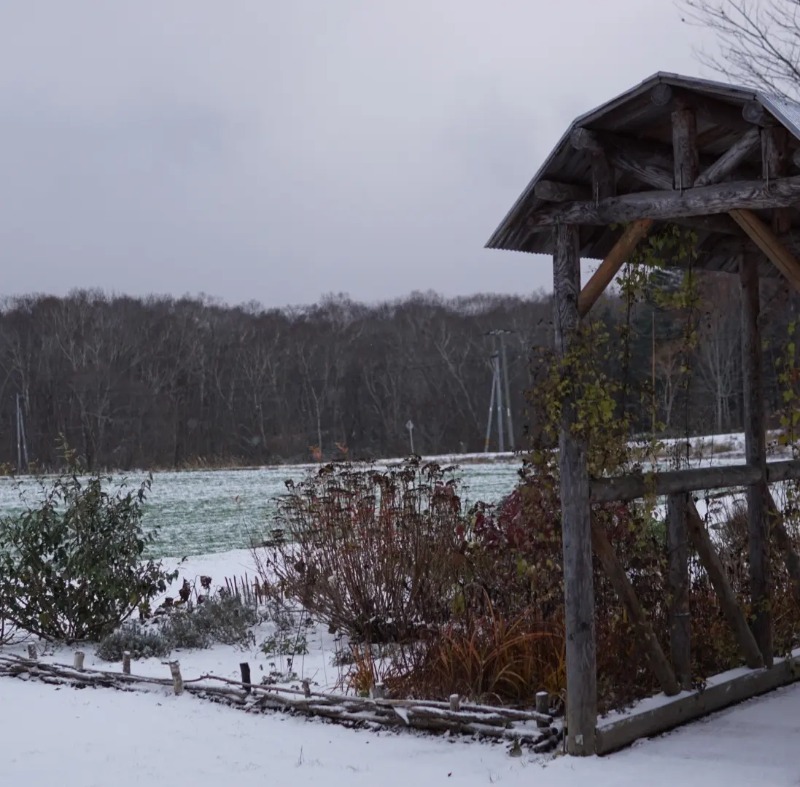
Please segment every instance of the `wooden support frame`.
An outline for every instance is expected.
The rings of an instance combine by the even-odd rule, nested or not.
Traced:
[[[672,112],[673,154],[674,165],[673,184],[674,188],[681,191],[693,187],[699,172],[699,156],[697,146],[697,129],[696,116],[693,109],[686,107],[681,107]]]
[[[767,512],[769,519],[769,531],[778,547],[783,554],[785,566],[793,584],[795,601],[800,602],[800,556],[795,550],[791,538],[784,525],[783,516],[765,482],[763,483],[763,491],[767,506]]]
[[[738,209],[729,211],[730,215],[749,237],[753,242],[772,262],[796,290],[800,293],[800,262],[786,247],[769,226],[750,210]]]
[[[686,507],[686,518],[687,530],[690,542],[697,552],[719,599],[723,613],[736,636],[737,641],[748,668],[764,667],[764,661],[758,644],[739,605],[735,594],[729,583],[723,566],[707,532],[704,524],[698,513],[693,501],[689,500]]]
[[[645,218],[668,220],[744,210],[767,209],[778,207],[789,207],[800,200],[800,175],[775,179],[769,183],[762,181],[734,181],[693,188],[683,192],[667,190],[631,193],[592,202],[572,202],[541,208],[528,216],[526,222],[530,231],[563,223],[602,225],[624,223]]]
[[[710,185],[722,181],[760,145],[761,137],[760,128],[754,127],[749,130],[733,145],[714,162],[701,173],[695,182],[696,187]]]
[[[757,257],[753,254],[744,254],[740,260],[740,278],[742,298],[742,351],[745,452],[747,464],[759,471],[758,481],[747,487],[749,568],[753,631],[765,664],[771,666],[773,655],[771,601],[771,576],[769,554],[769,535],[764,486],[766,479],[766,458],[765,419],[762,374],[761,344],[759,327],[760,295]]]
[[[689,602],[690,590],[688,533],[686,524],[688,497],[686,493],[678,493],[669,496],[667,502],[667,526],[668,578],[670,630],[670,649],[672,665],[681,688],[688,689],[691,685],[691,623]]]
[[[629,225],[614,246],[595,271],[579,294],[578,303],[578,312],[581,317],[585,316],[600,297],[639,243],[648,233],[653,223],[652,219],[641,219]]]
[[[629,579],[602,527],[596,523],[592,523],[591,532],[593,548],[634,626],[639,639],[644,647],[649,667],[658,680],[663,692],[668,696],[679,694],[681,687],[663,650]]]
[[[559,442],[559,454],[565,605],[567,696],[566,702],[567,750],[570,754],[586,756],[595,753],[595,728],[597,716],[596,650],[592,561],[591,518],[589,499],[589,479],[585,441],[572,433],[576,404],[571,395],[562,404],[562,417]],[[561,359],[568,354],[575,340],[579,324],[578,295],[580,288],[579,232],[577,227],[563,224],[556,228],[553,264],[554,280],[554,314],[556,351]]]

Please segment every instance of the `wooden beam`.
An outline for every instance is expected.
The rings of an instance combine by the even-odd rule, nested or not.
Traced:
[[[588,200],[592,199],[592,192],[591,187],[548,180],[541,180],[534,185],[534,195],[539,199],[552,202],[560,202]]]
[[[644,610],[639,601],[623,566],[618,559],[604,529],[598,523],[592,523],[591,534],[594,551],[600,561],[632,623],[644,650],[649,666],[665,694],[671,696],[679,693],[681,688],[657,638]]]
[[[682,688],[688,690],[691,686],[691,623],[689,599],[690,595],[689,552],[686,520],[688,499],[686,493],[669,495],[667,502],[667,530],[670,642],[671,658],[676,677]]]
[[[696,116],[694,110],[690,108],[679,108],[672,112],[673,151],[674,166],[673,171],[673,182],[676,189],[683,190],[693,186],[699,173],[699,155],[697,145],[697,129]]]
[[[699,556],[719,599],[722,611],[733,630],[747,666],[753,669],[764,666],[762,654],[727,578],[724,567],[722,564],[692,499],[687,501],[687,530],[689,539]]]
[[[730,216],[734,219],[756,245],[773,263],[795,289],[800,292],[800,262],[786,247],[767,224],[751,211],[744,209],[729,210]]]
[[[762,148],[762,178],[768,182],[785,175],[789,172],[788,149],[788,133],[784,127],[775,126],[763,129],[761,134]],[[775,208],[772,213],[772,228],[775,233],[780,234],[790,231],[791,226],[791,210],[787,208]]]
[[[728,182],[692,189],[682,192],[671,190],[631,193],[594,202],[575,202],[545,207],[532,213],[526,220],[530,230],[562,223],[600,225],[629,222],[639,219],[670,220],[679,218],[730,212],[736,210],[761,209],[790,206],[800,200],[800,175],[773,180],[768,184],[760,180]]]
[[[767,126],[775,124],[775,120],[770,113],[767,112],[760,102],[754,100],[745,103],[742,109],[742,117],[749,123],[760,126]]]
[[[629,225],[603,260],[579,294],[578,303],[578,312],[581,317],[585,316],[600,297],[638,244],[648,233],[653,223],[651,219],[642,219]]]
[[[692,468],[683,470],[660,472],[649,474],[635,473],[609,478],[592,479],[590,485],[590,498],[592,503],[612,502],[617,501],[625,502],[653,495],[658,496],[709,489],[743,487],[756,483],[761,477],[760,470],[749,465],[735,465]],[[800,461],[795,460],[766,463],[767,482],[773,483],[800,478]]]
[[[706,186],[722,181],[740,165],[760,144],[761,132],[759,128],[755,127],[750,129],[744,134],[724,153],[712,164],[701,173],[695,182],[696,187]]]
[[[567,697],[566,701],[567,749],[570,754],[586,756],[594,754],[597,711],[596,656],[595,624],[587,447],[584,439],[575,435],[572,428],[577,417],[575,394],[566,397],[562,404],[559,446],[559,455],[565,606]],[[575,341],[579,325],[578,302],[580,282],[579,234],[577,226],[562,224],[556,228],[553,260],[555,343],[557,355],[564,359]]]
[[[584,150],[593,155],[605,155],[610,164],[617,169],[628,172],[641,181],[656,188],[669,189],[673,188],[672,161],[667,149],[662,151],[657,146],[649,145],[638,140],[610,134],[600,134],[584,128],[575,128],[571,134],[571,144],[577,150]]]
[[[766,458],[765,415],[762,376],[761,342],[759,329],[760,299],[757,256],[751,253],[740,257],[740,277],[742,301],[742,353],[745,453],[747,464],[759,471],[759,480],[746,489],[748,509],[748,539],[752,629],[766,666],[772,665],[771,573],[770,569],[768,520],[766,514],[766,501],[763,493],[766,481]]]
[[[673,89],[668,85],[663,83],[659,83],[650,91],[650,99],[653,104],[657,106],[664,107],[669,106],[674,97]]]

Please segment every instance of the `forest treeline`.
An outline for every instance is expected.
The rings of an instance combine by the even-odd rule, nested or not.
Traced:
[[[537,415],[524,396],[541,373],[542,351],[553,343],[550,295],[506,296],[485,294],[448,300],[431,293],[416,293],[398,301],[368,305],[333,295],[308,308],[265,309],[256,304],[231,307],[208,298],[118,297],[95,291],[75,291],[64,298],[38,295],[6,298],[0,306],[0,463],[17,464],[19,419],[29,460],[47,468],[57,465],[62,438],[93,467],[144,468],[307,461],[313,458],[369,458],[409,453],[408,420],[413,421],[415,450],[423,454],[483,451],[492,381],[493,330],[504,329],[516,448],[526,446],[527,430]],[[616,296],[606,296],[595,309],[613,331],[624,321],[628,328],[630,355],[623,368],[609,360],[610,372],[628,375],[637,387],[655,384],[650,397],[631,397],[635,428],[647,429],[653,420],[653,407],[668,433],[723,431],[741,428],[741,361],[738,278],[709,276],[688,388],[679,381],[685,344],[681,337],[681,318],[644,301],[631,308]],[[784,285],[779,283],[764,287],[765,359],[768,408],[773,412],[781,405],[776,375],[793,311]]]

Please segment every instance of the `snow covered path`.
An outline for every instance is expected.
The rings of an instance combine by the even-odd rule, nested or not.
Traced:
[[[178,698],[160,690],[128,693],[105,689],[60,688],[14,679],[0,679],[0,783],[66,787],[132,787],[139,785],[169,784],[178,787],[242,787],[323,784],[327,787],[400,787],[436,785],[473,785],[630,787],[689,786],[800,785],[800,684],[728,710],[657,740],[644,742],[608,758],[542,760],[529,755],[511,759],[503,746],[414,735],[354,731],[328,724],[275,715],[251,715],[185,695]]]

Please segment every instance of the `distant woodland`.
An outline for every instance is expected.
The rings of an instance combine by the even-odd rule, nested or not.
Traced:
[[[47,468],[56,465],[61,437],[93,467],[144,468],[307,461],[316,459],[392,457],[409,453],[408,420],[413,421],[415,450],[423,454],[483,451],[492,381],[493,330],[508,330],[505,340],[516,448],[525,448],[537,416],[526,394],[535,384],[553,337],[549,295],[514,297],[484,294],[449,301],[429,292],[371,306],[333,295],[310,307],[266,310],[256,304],[231,307],[206,298],[114,297],[95,291],[76,291],[63,298],[35,295],[5,299],[0,307],[0,463],[17,465],[19,420],[29,460]],[[594,309],[612,328],[626,321],[631,355],[623,368],[611,361],[609,373],[628,375],[633,389],[650,391],[649,397],[632,397],[627,406],[642,409],[633,422],[643,431],[651,427],[654,407],[667,434],[722,432],[741,428],[741,360],[738,277],[709,274],[702,284],[709,299],[697,324],[700,338],[691,360],[691,384],[677,385],[681,362],[681,318],[644,301],[630,308],[616,296],[607,296]],[[777,373],[796,308],[779,280],[764,285],[763,298],[767,400],[771,414],[781,405]],[[491,448],[497,449],[495,428]]]

